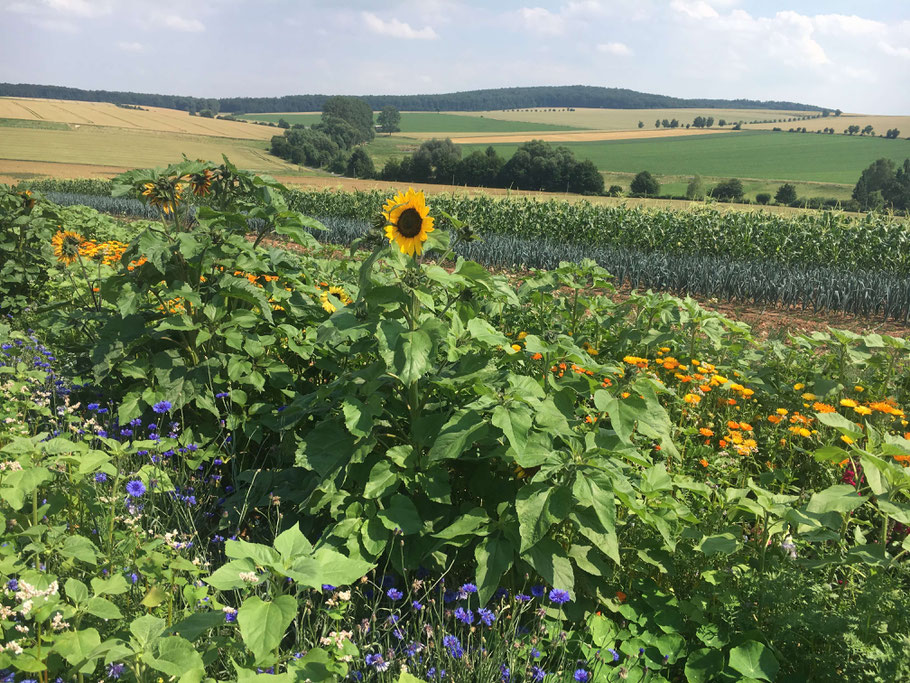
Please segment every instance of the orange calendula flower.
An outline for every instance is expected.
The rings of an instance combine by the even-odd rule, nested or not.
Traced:
[[[532,354],[532,360],[541,360],[543,357],[541,353],[539,352]]]
[[[767,420],[773,424],[777,424],[781,422],[782,420],[782,416],[775,414],[768,416]]]
[[[824,403],[818,402],[814,402],[812,407],[816,412],[823,413],[833,413],[837,410],[832,406]]]
[[[727,425],[728,429],[733,430],[738,430],[740,429],[740,425],[738,422],[732,421],[728,421]]]
[[[708,461],[704,458],[701,458],[700,461],[699,461],[702,466],[702,467],[707,468],[709,465]]]
[[[698,405],[702,399],[698,394],[688,393],[683,397],[685,402],[691,405]]]
[[[881,401],[870,403],[869,402],[868,407],[875,411],[881,412],[885,414],[892,414],[894,411],[894,407],[888,403]]]
[[[715,435],[714,431],[708,428],[700,428],[699,432],[702,436],[707,437],[711,437]]]
[[[620,590],[618,590],[615,595],[617,599],[620,603],[624,602],[627,598],[627,594]]]
[[[744,431],[753,431],[753,427],[749,424],[745,422],[740,422],[740,429]]]

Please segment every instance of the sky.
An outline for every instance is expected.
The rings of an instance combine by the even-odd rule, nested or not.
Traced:
[[[910,115],[910,0],[839,0],[782,2],[775,0],[500,0],[493,2],[465,0],[195,0],[0,0],[0,82],[26,82],[85,88],[213,97],[303,94],[417,94],[499,87],[576,84],[624,88],[686,98],[739,98],[794,101],[861,113]]]

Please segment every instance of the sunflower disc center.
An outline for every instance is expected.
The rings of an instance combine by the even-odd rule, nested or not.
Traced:
[[[412,238],[419,234],[421,230],[423,220],[420,214],[416,209],[408,208],[399,215],[397,228],[399,233],[405,237]]]

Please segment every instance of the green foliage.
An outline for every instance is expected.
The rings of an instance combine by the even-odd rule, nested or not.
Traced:
[[[388,134],[400,131],[401,114],[394,106],[385,106],[377,117],[377,122],[381,131]]]
[[[58,224],[58,216],[51,206],[29,191],[15,191],[5,185],[0,185],[0,266],[0,311],[7,314],[18,313],[43,299],[44,290],[52,271],[53,255],[51,240]]]
[[[719,200],[734,201],[738,201],[742,199],[744,191],[742,181],[737,178],[733,178],[720,183],[711,189],[711,196]]]
[[[656,196],[660,190],[660,183],[647,171],[641,171],[635,177],[630,185],[630,189],[633,194],[643,196]]]
[[[785,205],[789,205],[797,200],[797,195],[795,187],[789,183],[785,183],[779,187],[775,195],[775,200],[778,204]]]

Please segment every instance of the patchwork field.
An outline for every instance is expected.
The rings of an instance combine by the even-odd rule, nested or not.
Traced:
[[[267,153],[265,141],[232,139],[221,136],[190,135],[173,132],[137,130],[97,126],[82,126],[70,131],[0,127],[0,174],[5,160],[16,161],[57,162],[64,164],[94,165],[123,167],[143,167],[167,165],[184,154],[191,159],[219,159],[226,153],[237,166],[269,172],[293,170],[297,167]]]
[[[493,135],[478,134],[452,138],[453,142],[460,144],[477,144],[518,143],[533,140],[542,140],[554,143],[579,142],[590,142],[616,140],[632,140],[673,138],[715,134],[732,134],[722,129],[684,129],[676,129],[605,131],[581,131],[575,132],[569,131],[554,133],[520,133]]]
[[[420,133],[479,133],[573,130],[577,127],[557,124],[545,124],[506,120],[465,113],[402,112],[400,124],[401,134]],[[277,122],[282,119],[291,124],[311,125],[319,122],[322,114],[314,112],[306,113],[269,113],[244,115],[240,118],[253,121]]]
[[[726,120],[728,126],[736,122],[761,121],[812,115],[812,112],[798,112],[782,110],[736,109],[598,109],[578,108],[572,111],[567,110],[531,109],[476,112],[475,115],[493,119],[502,119],[539,124],[556,124],[598,130],[627,130],[638,129],[638,121],[644,122],[644,129],[654,129],[656,120],[665,118],[669,120],[676,118],[684,129],[687,123],[691,124],[696,116],[713,116],[717,127],[721,119]]]
[[[565,143],[579,158],[592,160],[600,170],[633,173],[643,170],[662,175],[693,175],[788,180],[797,180],[847,184],[854,184],[864,168],[878,158],[889,157],[900,163],[910,156],[910,141],[836,135],[800,135],[759,131],[743,131],[729,134],[676,137],[672,139]],[[515,152],[517,144],[495,145],[501,155],[508,156]],[[485,147],[478,144],[465,144],[465,153]]]
[[[809,131],[823,130],[830,127],[834,129],[836,134],[842,134],[849,125],[857,125],[862,129],[869,125],[873,126],[875,136],[884,135],[888,129],[896,128],[901,132],[900,137],[910,137],[910,116],[882,116],[859,114],[844,114],[839,117],[832,116],[785,124],[765,123],[746,126],[749,128],[769,130],[775,127],[780,127],[785,131],[792,127],[804,127]]]
[[[223,137],[266,140],[276,133],[273,129],[241,122],[191,116],[185,111],[151,107],[140,110],[122,108],[110,103],[106,103],[18,98],[0,98],[0,119],[12,119],[22,121],[55,122],[69,124],[75,127],[87,125]]]

